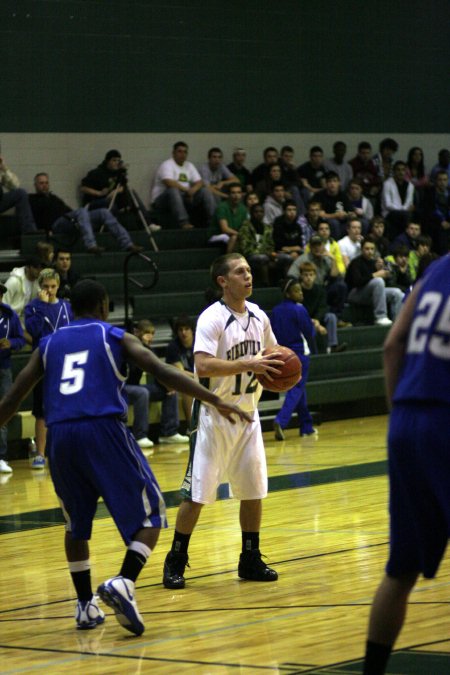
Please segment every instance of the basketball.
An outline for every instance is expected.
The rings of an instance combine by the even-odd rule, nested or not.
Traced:
[[[301,378],[302,374],[302,365],[300,360],[296,354],[291,349],[278,345],[274,347],[264,349],[263,356],[275,352],[281,352],[277,359],[283,361],[283,365],[279,374],[271,374],[272,381],[268,380],[264,374],[256,374],[256,377],[265,389],[274,392],[282,392],[287,391],[297,384]]]

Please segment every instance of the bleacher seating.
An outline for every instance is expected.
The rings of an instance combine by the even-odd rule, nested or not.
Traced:
[[[209,267],[218,253],[218,249],[206,247],[206,230],[183,231],[170,229],[153,235],[160,251],[153,251],[147,234],[143,230],[132,232],[133,241],[146,246],[145,254],[158,266],[159,278],[157,285],[149,291],[140,291],[131,283],[129,289],[133,319],[150,318],[157,324],[157,353],[162,356],[170,335],[169,320],[182,312],[195,317],[206,304],[205,289],[209,284]],[[334,405],[342,404],[340,414],[351,416],[361,402],[365,402],[370,411],[373,402],[380,402],[384,395],[381,350],[386,328],[374,326],[362,326],[340,330],[340,340],[348,343],[348,352],[336,354],[320,354],[312,357],[307,393],[310,407],[325,418]],[[123,322],[123,264],[127,254],[118,250],[115,240],[107,232],[98,235],[98,243],[108,249],[100,258],[85,252],[79,241],[73,249],[73,268],[83,276],[97,279],[107,287],[111,299],[119,310],[113,314],[113,323]],[[33,419],[30,414],[31,400],[30,395],[22,404],[20,413],[9,423],[9,437],[11,441],[33,435]],[[6,270],[23,263],[23,258],[33,252],[39,236],[30,235],[22,238],[22,249],[16,258],[0,255],[0,263],[4,279]],[[264,430],[271,427],[272,421],[282,402],[282,396],[265,392],[259,406]],[[281,298],[279,288],[256,288],[252,297],[267,313]],[[133,256],[128,270],[131,276],[146,284],[152,279],[153,273],[140,256]],[[29,358],[29,353],[24,352],[13,356],[13,371],[15,376]]]

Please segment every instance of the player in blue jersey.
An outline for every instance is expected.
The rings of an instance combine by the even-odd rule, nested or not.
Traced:
[[[126,403],[122,392],[125,382],[120,366],[127,360],[153,375],[170,389],[175,389],[201,400],[213,407],[230,422],[250,421],[250,417],[235,405],[229,404],[177,369],[162,362],[135,337],[105,322],[108,312],[108,296],[103,286],[94,281],[86,280],[78,283],[72,290],[71,299],[75,321],[43,339],[7,394],[0,403],[0,426],[8,421],[30,389],[43,377],[45,419],[48,429],[47,446],[51,475],[66,521],[65,548],[70,571],[77,594],[76,624],[81,629],[94,628],[105,619],[92,593],[88,544],[98,499],[102,496],[128,549],[119,574],[100,585],[97,592],[106,604],[114,609],[118,621],[124,628],[139,636],[145,629],[134,598],[135,581],[158,539],[160,528],[167,526],[164,500],[157,482],[140,448],[122,420],[126,412]]]
[[[272,328],[279,344],[290,348],[296,353],[302,364],[302,377],[298,383],[286,393],[284,402],[274,421],[275,439],[282,441],[285,437],[283,431],[288,425],[293,413],[297,411],[300,432],[300,436],[311,436],[317,433],[307,406],[306,388],[309,366],[310,344],[315,349],[314,337],[315,331],[312,321],[307,311],[301,303],[303,299],[302,287],[297,279],[289,278],[283,282],[283,301],[274,307],[271,314],[271,320]]]
[[[404,622],[408,598],[420,573],[426,578],[434,578],[446,548],[450,531],[450,457],[449,453],[450,387],[450,255],[432,264],[410,295],[386,340],[384,348],[384,366],[388,401],[392,406],[388,438],[390,489],[390,553],[385,575],[376,593],[371,610],[365,660],[364,675],[381,675],[385,672],[390,653]]]
[[[39,290],[38,297],[33,299],[25,306],[24,315],[26,329],[32,338],[32,348],[36,349],[41,338],[54,332],[63,326],[67,326],[73,318],[70,303],[57,297],[60,284],[59,274],[52,268],[45,268],[40,273],[38,278]],[[44,419],[42,382],[39,382],[33,390],[33,404],[32,413],[35,418],[35,435],[37,454],[32,463],[32,469],[40,470],[45,468],[46,427]]]

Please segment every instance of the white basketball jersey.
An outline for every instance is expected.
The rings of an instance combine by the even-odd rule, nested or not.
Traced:
[[[266,347],[276,346],[276,340],[271,328],[269,318],[255,303],[246,302],[246,312],[242,314],[232,312],[222,301],[218,301],[206,309],[200,316],[197,324],[194,348],[194,353],[203,352],[224,360],[236,360],[255,355]],[[262,387],[256,378],[254,372],[246,372],[235,375],[216,377],[211,377],[205,385],[213,392],[229,403],[238,405],[245,411],[251,412],[255,410],[262,392]]]

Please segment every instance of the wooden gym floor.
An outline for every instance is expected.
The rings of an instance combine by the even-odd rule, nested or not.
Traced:
[[[161,534],[159,544],[138,581],[137,597],[147,630],[139,639],[124,631],[106,607],[107,619],[103,626],[87,632],[74,630],[74,595],[64,557],[61,518],[48,473],[33,473],[25,460],[13,462],[13,477],[0,476],[1,583],[0,588],[0,673],[168,674],[181,673],[204,675],[275,673],[316,673],[341,675],[360,672],[368,614],[373,592],[380,579],[388,551],[385,447],[386,417],[373,417],[322,424],[318,438],[300,439],[294,429],[287,432],[287,441],[275,442],[270,434],[265,434],[271,490],[265,501],[261,549],[280,576],[277,583],[259,584],[238,580],[237,565],[240,548],[237,502],[226,498],[225,488],[215,506],[206,507],[192,539],[186,589],[178,592],[164,589],[161,582],[163,560],[170,545],[176,510],[176,492],[184,472],[187,454],[167,445],[150,460],[167,498],[171,528]],[[450,598],[450,563],[445,560],[436,581],[420,582],[412,597],[407,621],[391,661],[390,673],[438,675],[450,672],[449,604]],[[125,549],[102,504],[94,525],[91,553],[94,585],[118,572]]]

